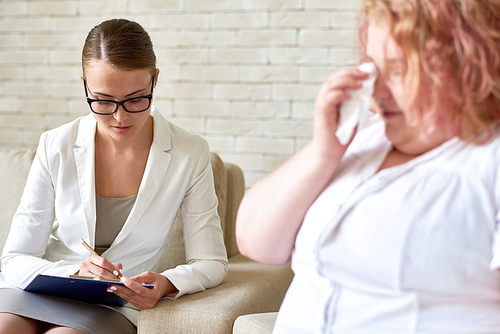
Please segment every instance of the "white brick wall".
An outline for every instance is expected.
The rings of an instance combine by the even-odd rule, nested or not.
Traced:
[[[319,86],[332,70],[355,64],[357,60],[354,49],[356,36],[355,21],[360,0],[30,0],[1,0],[0,5],[0,147],[35,147],[41,132],[67,122],[88,112],[80,79],[80,61],[82,45],[89,30],[104,19],[122,17],[137,21],[145,27],[152,37],[161,73],[159,84],[155,92],[155,104],[166,117],[176,124],[201,135],[209,141],[212,150],[218,152],[224,160],[240,165],[244,171],[248,187],[277,167],[309,141],[312,133],[313,102]]]

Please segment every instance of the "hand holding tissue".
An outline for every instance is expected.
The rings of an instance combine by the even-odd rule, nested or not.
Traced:
[[[370,62],[366,62],[359,65],[359,70],[371,74],[362,84],[362,87],[356,90],[348,90],[352,97],[348,100],[343,102],[340,107],[340,114],[339,125],[336,131],[336,136],[340,143],[343,145],[347,144],[351,138],[354,130],[358,124],[362,124],[366,118],[370,105],[371,98],[373,94],[374,83],[376,78],[376,69],[374,64]]]

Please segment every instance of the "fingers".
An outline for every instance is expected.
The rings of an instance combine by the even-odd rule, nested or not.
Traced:
[[[123,265],[120,263],[113,263],[112,265],[117,269],[120,271],[123,269]]]
[[[113,274],[114,274],[119,278],[121,278],[123,274],[123,265],[120,263],[112,263],[113,267],[114,265],[115,270],[113,270]]]
[[[342,102],[350,98],[349,90],[355,90],[361,88],[364,80],[368,78],[369,74],[358,70],[357,68],[349,68],[331,74],[322,85],[317,95],[316,106],[322,107],[326,107],[329,109],[333,109],[339,105]]]
[[[316,117],[326,118],[327,120],[334,121],[336,126],[338,108],[341,103],[349,99],[351,96],[348,91],[342,90],[325,88],[324,90],[319,93],[316,99],[315,103],[315,107]]]
[[[85,261],[80,264],[80,268],[79,275],[86,276],[105,278],[117,278],[121,271],[122,265],[118,263],[113,264],[104,258],[100,256],[91,254],[87,257]]]
[[[161,297],[161,294],[156,287],[152,289],[144,287],[141,283],[137,282],[130,278],[122,277],[121,280],[126,286],[111,286],[108,291],[116,294],[127,301],[140,309],[146,309],[154,307],[158,301]]]
[[[334,72],[326,79],[324,83],[325,87],[329,87],[333,89],[356,89],[361,87],[362,81],[366,80],[369,76],[369,74],[360,70],[356,68],[349,68],[335,72]]]
[[[133,278],[122,277],[121,279],[125,286],[111,286],[108,291],[116,294],[140,309],[146,309],[154,307],[158,301],[164,294],[168,279],[164,276],[156,273],[146,272]],[[152,289],[144,287],[143,283],[155,286]]]
[[[351,98],[351,91],[361,88],[363,81],[369,77],[369,74],[361,71],[357,68],[347,68],[330,74],[321,87],[317,95],[314,106],[315,112],[314,118],[313,139],[313,143],[320,153],[324,154],[329,157],[336,159],[344,154],[347,145],[342,146],[335,135],[338,126],[339,118],[339,107],[345,101]]]

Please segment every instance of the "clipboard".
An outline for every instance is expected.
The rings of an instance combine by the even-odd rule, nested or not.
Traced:
[[[129,302],[115,294],[107,292],[108,285],[124,285],[120,280],[104,279],[95,279],[90,277],[76,276],[53,276],[40,274],[36,276],[24,290],[25,291],[34,292],[69,299],[95,304],[122,306]],[[142,285],[148,288],[152,288],[155,286],[149,285]]]

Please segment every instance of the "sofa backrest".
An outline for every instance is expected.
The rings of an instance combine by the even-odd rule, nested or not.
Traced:
[[[34,149],[24,148],[20,149],[0,148],[0,202],[1,206],[0,215],[0,251],[2,250],[9,231],[13,216],[19,204],[22,193],[30,166],[35,153]],[[219,203],[218,211],[221,221],[228,257],[238,254],[235,238],[234,228],[237,210],[243,196],[245,187],[242,170],[234,164],[224,163],[216,153],[211,152],[211,158],[215,187]],[[162,270],[174,267],[179,264],[185,263],[185,257],[181,218],[178,214],[168,242],[168,246],[160,262],[158,270]]]
[[[224,163],[216,153],[211,152],[211,159],[215,188],[219,204],[218,209],[219,216],[221,217],[221,225],[224,235],[224,240],[228,257],[231,257],[239,253],[236,243],[235,232],[235,224],[237,211],[240,203],[243,197],[245,188],[243,172],[238,166],[230,163]],[[179,211],[170,235],[166,250],[161,258],[158,269],[160,271],[175,267],[176,265],[186,263],[182,227],[182,222]]]
[[[20,149],[0,148],[0,245],[2,250],[8,234],[13,216],[19,204],[22,193],[29,170],[35,153],[35,149],[24,148]]]

